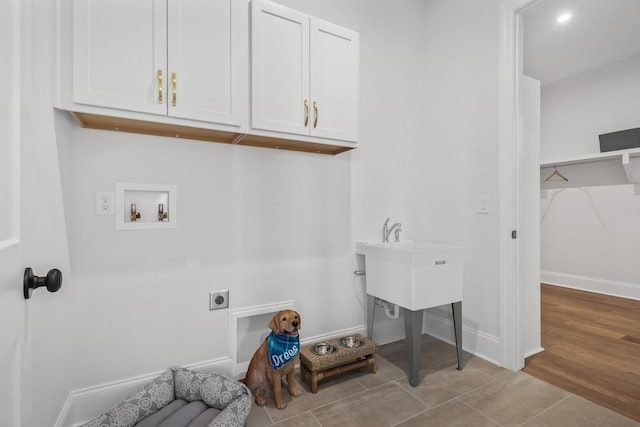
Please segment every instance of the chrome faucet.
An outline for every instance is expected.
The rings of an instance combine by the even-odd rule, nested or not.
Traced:
[[[383,243],[388,243],[389,241],[389,236],[391,232],[395,231],[395,242],[399,242],[399,234],[402,229],[401,227],[401,223],[394,223],[389,229],[388,224],[390,218],[387,218],[385,222],[384,223],[382,231],[382,239]]]

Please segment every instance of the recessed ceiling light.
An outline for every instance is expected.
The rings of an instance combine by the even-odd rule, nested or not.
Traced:
[[[569,13],[564,13],[560,15],[559,15],[556,21],[558,22],[556,23],[563,23],[569,21],[572,17],[573,16]]]

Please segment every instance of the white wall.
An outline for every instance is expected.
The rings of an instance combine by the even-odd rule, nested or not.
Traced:
[[[543,182],[550,171],[544,169],[541,176],[542,187],[541,200],[541,268],[543,281],[587,290],[640,299],[640,267],[637,262],[637,254],[640,249],[640,190],[626,181],[620,160],[559,168],[568,179],[569,183]],[[635,57],[576,77],[545,86],[542,91],[542,136],[541,149],[543,161],[599,152],[598,134],[639,127],[640,87],[637,80],[640,73],[640,57]]]
[[[543,86],[542,95],[541,161],[545,162],[550,160],[592,154],[600,152],[598,134],[639,127],[638,110],[640,103],[640,86],[638,82],[638,71],[640,67],[640,56],[638,56],[567,79]]]
[[[482,338],[476,335],[466,343],[476,351],[481,347],[485,356],[498,361],[499,320],[497,188],[498,173],[497,119],[498,1],[489,2],[453,1],[403,2],[402,7],[393,2],[287,1],[280,2],[361,31],[361,147],[352,156],[353,241],[379,239],[383,222],[388,217],[403,224],[402,237],[436,242],[460,244],[468,247],[464,299],[472,302],[463,306],[464,325],[468,330],[481,332]],[[490,215],[477,215],[477,195],[490,195]],[[394,330],[403,333],[403,325],[401,319],[392,326],[375,326],[374,338],[384,342],[375,330]],[[444,316],[451,316],[448,310],[432,310]]]
[[[51,425],[70,390],[164,369],[171,365],[195,363],[226,356],[229,325],[226,311],[208,311],[208,292],[217,289],[230,289],[231,308],[294,299],[304,319],[303,336],[314,336],[364,325],[362,283],[351,274],[356,268],[354,240],[378,239],[385,218],[403,222],[402,238],[461,244],[468,248],[465,275],[463,317],[467,348],[487,358],[499,361],[499,302],[497,217],[498,165],[497,124],[498,0],[479,2],[471,0],[406,0],[401,4],[379,0],[344,0],[305,1],[281,0],[284,4],[361,32],[361,148],[335,157],[81,129],[64,113],[55,114],[71,260],[70,283],[60,304],[59,328],[49,329],[33,362],[41,376],[33,384],[46,392],[33,425]],[[95,191],[111,190],[116,182],[165,183],[178,185],[179,228],[168,231],[114,231],[113,218],[94,216]],[[403,338],[401,319],[390,325],[377,324],[375,339],[382,343]],[[490,215],[477,215],[477,195],[490,195]],[[51,40],[44,38],[38,48],[52,50]],[[432,311],[432,316],[449,316],[448,309]]]

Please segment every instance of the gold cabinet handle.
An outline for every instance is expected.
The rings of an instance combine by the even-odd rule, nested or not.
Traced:
[[[176,79],[177,81],[176,74],[177,73],[172,73],[172,105],[175,107],[177,104],[177,90],[176,85],[177,87]]]
[[[305,111],[305,115],[304,126],[306,127],[308,126],[309,114],[309,105],[308,100],[305,99],[304,101]]]
[[[163,74],[162,70],[159,69],[157,73],[158,94],[157,102],[160,104],[164,103],[163,102]]]
[[[313,127],[316,128],[317,126],[318,120],[319,110],[317,102],[314,101],[313,105],[314,111],[314,115],[315,115],[314,119],[314,123]]]

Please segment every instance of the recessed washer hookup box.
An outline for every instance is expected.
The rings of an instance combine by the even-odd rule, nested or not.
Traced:
[[[599,135],[600,147],[600,151],[604,152],[627,149],[640,147],[640,128],[635,128],[633,129],[623,130]]]

